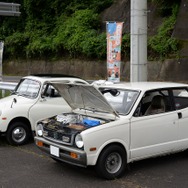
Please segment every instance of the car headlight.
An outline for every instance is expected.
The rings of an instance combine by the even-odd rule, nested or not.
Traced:
[[[82,148],[84,145],[82,138],[80,134],[77,134],[75,138],[75,143],[78,148]]]
[[[43,126],[40,122],[38,125],[37,123],[36,130],[38,136],[43,136]]]

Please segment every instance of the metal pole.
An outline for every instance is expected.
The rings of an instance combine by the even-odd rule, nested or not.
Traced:
[[[133,82],[147,81],[147,0],[131,0],[131,61],[130,70],[131,68],[130,77],[130,81]]]
[[[0,81],[2,81],[2,64],[3,56],[4,42],[0,42]]]

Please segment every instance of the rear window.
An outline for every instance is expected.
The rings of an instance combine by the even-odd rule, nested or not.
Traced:
[[[175,105],[175,107],[177,110],[180,109],[187,108],[188,106],[188,93],[187,89],[183,88],[184,89],[173,89],[173,93]]]

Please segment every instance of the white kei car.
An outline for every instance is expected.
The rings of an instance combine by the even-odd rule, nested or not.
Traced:
[[[22,78],[10,96],[0,99],[0,116],[1,120],[0,127],[0,134],[5,134],[7,139],[10,144],[15,145],[21,145],[27,143],[32,136],[32,132],[35,132],[34,126],[38,120],[54,115],[58,113],[66,112],[70,111],[70,108],[64,100],[49,82],[57,82],[72,83],[76,83],[89,84],[84,80],[72,76],[60,75],[37,75],[35,76],[27,76]]]
[[[52,158],[57,161],[61,161],[75,165],[86,167],[90,165],[95,166],[98,174],[107,179],[113,179],[121,176],[125,171],[127,163],[155,156],[167,154],[184,150],[188,148],[188,84],[156,82],[134,82],[132,83],[123,83],[107,85],[103,84],[96,87],[90,85],[72,84],[52,84],[68,103],[72,109],[72,113],[65,113],[48,118],[38,122],[36,126],[36,134],[35,141],[37,146]]]

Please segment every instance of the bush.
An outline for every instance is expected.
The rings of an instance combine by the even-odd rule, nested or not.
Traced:
[[[98,44],[98,33],[96,29],[99,27],[99,19],[98,14],[95,13],[91,10],[87,9],[85,10],[79,10],[74,13],[72,17],[66,20],[65,22],[63,18],[62,19],[62,23],[60,19],[59,24],[59,28],[57,28],[57,35],[54,37],[53,44],[54,49],[58,49],[60,50],[63,46],[63,49],[68,51],[72,56],[81,55],[79,54],[85,55],[89,57],[94,55],[95,53],[95,47],[97,42]]]
[[[151,0],[154,2],[158,5],[158,10],[161,16],[164,17],[171,16],[173,12],[173,7],[177,5],[179,6],[180,4],[180,0]]]
[[[159,58],[162,59],[163,59],[170,55],[168,54],[177,53],[178,49],[178,44],[179,44],[178,40],[172,37],[172,33],[176,22],[176,18],[177,14],[178,6],[177,6],[173,8],[173,14],[169,17],[164,19],[164,20],[163,24],[159,27],[157,35],[154,36],[149,38],[148,45],[150,56],[154,56]]]
[[[47,0],[44,2],[40,0],[16,0],[13,2],[21,4],[21,17],[2,17],[1,21],[0,32],[1,40],[5,41],[4,58],[20,57],[23,58],[44,58],[50,55],[54,60],[54,57],[70,54],[72,56],[100,57],[104,56],[103,52],[105,46],[102,42],[106,43],[104,36],[104,34],[99,32],[101,26],[100,25],[99,13],[111,4],[114,0],[63,0],[53,0],[55,1]]]

